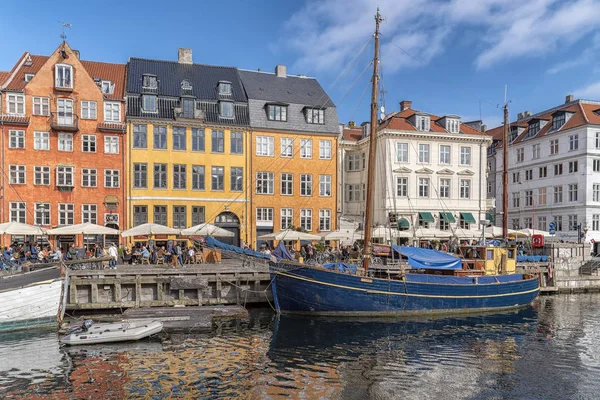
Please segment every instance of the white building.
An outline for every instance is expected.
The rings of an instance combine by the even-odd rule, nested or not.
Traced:
[[[411,101],[402,101],[400,105],[400,112],[390,114],[381,122],[378,132],[375,174],[373,185],[374,195],[374,225],[398,227],[402,230],[414,231],[418,227],[441,230],[451,235],[457,231],[481,229],[479,221],[486,218],[486,153],[492,139],[473,127],[480,127],[480,122],[469,125],[461,122],[459,116],[451,115],[441,117],[411,109]],[[369,123],[359,127],[343,127],[340,148],[339,211],[342,217],[360,222],[364,220],[367,170],[369,139]]]
[[[509,125],[509,185],[508,224],[511,229],[531,228],[548,231],[550,222],[554,221],[556,225],[556,238],[568,241],[578,241],[578,227],[583,231],[589,229],[586,240],[600,240],[600,102],[573,100],[573,96],[566,96],[566,103],[533,115],[529,112],[520,113],[517,120]],[[491,170],[487,187],[487,196],[497,200],[496,225],[501,226],[503,156],[502,138],[503,126],[488,131],[495,138],[488,155],[488,164]]]

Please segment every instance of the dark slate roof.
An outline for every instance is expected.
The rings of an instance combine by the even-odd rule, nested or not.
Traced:
[[[248,97],[250,99],[298,104],[309,106],[326,107],[336,107],[316,79],[312,78],[294,76],[278,77],[273,73],[269,73],[244,70],[240,70],[239,73]]]
[[[237,69],[232,67],[213,66],[198,64],[182,64],[177,62],[134,58],[130,58],[128,67],[127,88],[127,93],[142,93],[142,78],[144,74],[156,75],[159,82],[158,87],[158,96],[181,97],[181,82],[186,79],[193,87],[193,96],[200,100],[220,100],[217,86],[220,81],[229,81],[232,86],[232,95],[226,97],[236,102],[247,102],[246,95],[241,83]]]

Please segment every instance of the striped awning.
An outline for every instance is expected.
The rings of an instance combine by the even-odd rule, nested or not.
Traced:
[[[477,223],[477,222],[473,216],[472,213],[462,212],[460,214],[460,218],[466,222],[469,223],[473,223],[473,224]]]
[[[422,221],[427,222],[431,222],[431,223],[435,222],[435,220],[431,212],[419,212],[419,216]]]
[[[454,217],[451,212],[440,212],[440,218],[445,221],[451,223],[455,223],[456,221]]]

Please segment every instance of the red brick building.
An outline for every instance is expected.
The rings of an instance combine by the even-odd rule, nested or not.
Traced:
[[[125,207],[124,162],[125,158],[124,87],[126,68],[125,64],[113,64],[80,60],[78,51],[72,49],[64,41],[49,57],[24,53],[10,72],[0,72],[0,109],[1,155],[0,222],[15,221],[39,225],[46,228],[89,222],[121,229],[125,220]],[[75,238],[58,238],[63,245]]]

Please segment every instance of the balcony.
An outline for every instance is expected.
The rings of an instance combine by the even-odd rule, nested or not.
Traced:
[[[3,124],[11,125],[28,126],[29,124],[30,118],[26,116],[22,115],[23,116],[15,115],[3,114],[1,115],[0,116],[0,122],[5,123]]]
[[[98,124],[97,128],[99,130],[97,131],[108,132],[119,132],[123,133],[125,130],[126,125],[124,123],[116,122],[105,122]]]
[[[205,119],[205,114],[203,110],[199,109],[195,109],[193,110],[193,114],[190,112],[184,112],[181,107],[177,107],[172,110],[174,110],[174,114],[175,120],[179,121],[182,120],[190,120],[194,121],[203,122]]]
[[[158,87],[142,87],[141,93],[144,94],[158,94]]]
[[[79,130],[78,123],[78,116],[73,114],[65,113],[59,112],[61,113],[51,113],[50,125],[53,130],[57,130],[67,132],[76,132]]]

